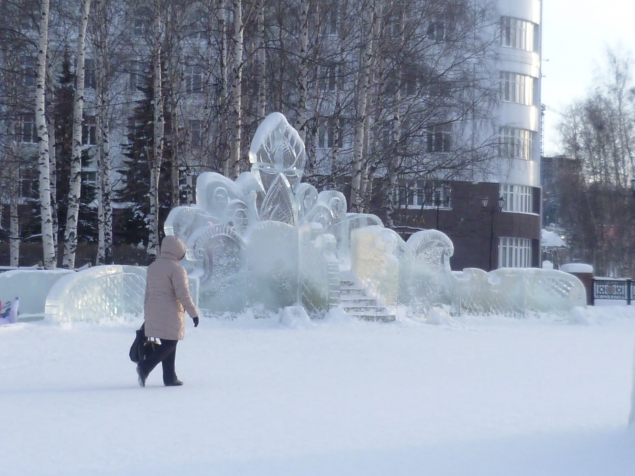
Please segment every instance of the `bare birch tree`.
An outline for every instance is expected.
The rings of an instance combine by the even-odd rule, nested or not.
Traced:
[[[96,259],[96,264],[113,264],[112,213],[112,192],[110,142],[110,95],[111,61],[109,43],[109,29],[108,12],[109,0],[96,0],[92,15],[94,32],[93,37],[94,48],[96,53],[96,113],[97,171],[98,176],[97,185],[98,215],[98,249]]]
[[[35,116],[38,139],[39,155],[38,163],[39,171],[39,187],[43,252],[44,259],[43,264],[46,269],[56,269],[53,231],[52,227],[50,175],[49,137],[47,128],[45,98],[47,56],[48,48],[49,0],[40,0],[38,49],[36,77],[35,108]]]
[[[164,134],[165,124],[163,98],[162,63],[162,49],[164,36],[163,32],[162,11],[161,6],[156,1],[155,8],[153,56],[153,100],[154,118],[153,123],[154,135],[153,152],[151,156],[150,173],[150,190],[149,194],[150,208],[148,219],[149,236],[147,250],[147,258],[148,264],[156,260],[159,250],[159,218],[160,200],[159,191],[160,173],[163,160]]]
[[[366,119],[370,90],[370,82],[371,68],[374,56],[374,43],[379,17],[376,11],[380,4],[381,0],[369,0],[368,9],[362,13],[362,44],[357,91],[357,99],[355,121],[354,147],[352,167],[351,190],[351,200],[350,207],[353,212],[362,211],[362,198],[360,194],[364,148],[364,127]]]
[[[69,269],[73,269],[75,265],[75,258],[77,246],[77,229],[81,194],[82,168],[82,132],[85,82],[85,66],[86,34],[91,4],[91,0],[83,0],[81,13],[80,24],[77,40],[76,73],[76,84],[74,101],[72,143],[72,152],[67,217],[65,229],[64,252],[62,267]]]
[[[242,0],[232,0],[233,14],[233,34],[232,38],[233,44],[232,75],[230,107],[232,128],[231,133],[232,141],[229,162],[224,172],[226,176],[236,178],[240,172],[240,164],[242,140],[242,81],[243,59],[243,42],[244,28],[243,17]]]

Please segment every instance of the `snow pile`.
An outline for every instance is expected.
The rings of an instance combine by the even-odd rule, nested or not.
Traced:
[[[554,232],[545,229],[541,229],[541,243],[543,248],[549,248],[568,247],[561,236]]]
[[[571,273],[593,273],[594,271],[593,266],[589,264],[579,263],[568,263],[560,266],[560,270],[564,272]]]

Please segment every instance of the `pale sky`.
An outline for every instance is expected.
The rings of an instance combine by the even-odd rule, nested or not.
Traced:
[[[605,0],[601,2],[593,2],[589,0],[543,0],[543,66],[542,101],[547,107],[544,124],[545,156],[554,155],[561,152],[559,145],[559,137],[556,128],[561,119],[561,114],[569,104],[582,97],[592,87],[594,76],[602,63],[603,54],[607,46],[618,46],[635,54],[635,2],[631,0]]]

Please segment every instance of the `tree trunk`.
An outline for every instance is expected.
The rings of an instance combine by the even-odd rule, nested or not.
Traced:
[[[58,246],[59,224],[59,216],[57,198],[57,180],[56,137],[54,116],[51,111],[46,115],[50,146],[49,157],[51,200],[52,227],[54,244],[54,257],[56,264],[58,261]],[[50,99],[54,94],[55,83],[52,72],[53,70],[53,64],[49,57],[47,68],[47,80],[46,93]],[[46,106],[52,109],[50,103]]]
[[[220,80],[219,107],[218,148],[219,163],[221,167],[221,171],[225,176],[229,176],[229,161],[227,137],[227,130],[229,122],[227,115],[228,95],[229,88],[228,79],[229,74],[228,69],[228,34],[226,22],[227,10],[227,0],[218,0],[219,17],[218,21],[218,25],[220,41],[220,53],[219,62],[221,79]]]
[[[226,175],[236,179],[240,172],[240,160],[242,137],[242,70],[243,48],[242,0],[233,0],[233,8],[234,18],[233,27],[234,53],[232,69],[231,104],[232,128],[231,135],[232,139],[230,159],[231,168]]]
[[[96,75],[96,89],[95,93],[97,114],[96,115],[97,162],[98,230],[98,249],[96,259],[96,264],[113,264],[112,241],[112,207],[111,198],[112,194],[109,140],[110,136],[110,102],[109,98],[110,58],[110,52],[108,40],[107,7],[107,1],[96,0],[92,15],[94,28],[94,45],[96,53],[95,69]]]
[[[309,0],[300,0],[300,16],[299,20],[300,26],[299,36],[300,38],[300,49],[299,54],[300,62],[297,82],[298,92],[297,121],[296,128],[303,142],[306,140],[307,125],[308,117],[307,97],[308,93],[308,75],[309,71],[308,64],[308,51],[309,35],[308,26]]]
[[[153,63],[154,62],[153,94],[154,116],[154,136],[153,153],[151,158],[150,175],[150,190],[149,194],[150,206],[148,221],[149,231],[149,235],[147,251],[147,260],[148,264],[157,259],[159,248],[159,218],[160,200],[159,191],[160,173],[163,156],[164,126],[161,55],[162,49],[162,31],[161,15],[157,11],[156,14]]]
[[[91,0],[83,0],[81,21],[77,41],[77,52],[76,85],[74,103],[72,141],[72,152],[67,216],[64,237],[64,254],[62,268],[73,269],[75,265],[75,257],[77,246],[77,233],[81,192],[81,179],[82,165],[81,161],[82,151],[82,132],[85,74],[85,40]]]
[[[35,99],[35,114],[38,142],[39,193],[40,201],[41,225],[44,265],[46,269],[56,269],[51,206],[49,139],[47,127],[45,101],[46,73],[48,45],[49,0],[40,0],[40,11],[36,82]]]
[[[355,128],[352,170],[351,193],[351,210],[354,212],[361,212],[362,208],[362,198],[360,194],[363,162],[364,156],[364,134],[370,85],[370,73],[373,57],[373,38],[378,15],[375,14],[376,0],[371,0],[369,10],[363,13],[362,28],[363,47],[360,57],[360,66],[356,106]]]
[[[265,31],[265,0],[259,0],[258,9],[258,19],[257,32],[258,52],[257,56],[258,66],[257,78],[258,98],[258,122],[263,121],[266,115],[267,103],[267,87],[266,64]]]
[[[10,266],[19,267],[20,242],[19,217],[18,207],[20,196],[20,177],[19,154],[17,149],[15,140],[11,140],[9,150],[9,158],[11,163],[9,169],[8,179],[10,202],[9,215]],[[15,123],[9,123],[9,129],[11,132],[10,136],[15,137]]]

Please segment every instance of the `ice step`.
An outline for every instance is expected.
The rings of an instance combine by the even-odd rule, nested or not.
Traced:
[[[340,305],[345,312],[350,315],[359,319],[370,321],[390,322],[395,320],[395,316],[384,306],[379,304],[376,298],[367,295],[366,289],[360,286],[355,277],[351,277],[349,273],[340,273]]]
[[[342,308],[348,313],[352,312],[355,313],[366,313],[370,314],[375,313],[375,314],[388,313],[388,311],[386,308],[377,306],[348,306],[342,305]]]
[[[360,288],[341,288],[340,291],[340,295],[343,296],[366,296],[365,290]]]
[[[367,305],[377,306],[377,302],[375,298],[359,296],[352,296],[348,295],[350,296],[345,296],[340,299],[342,306]]]
[[[347,279],[340,279],[340,282],[342,286],[350,287],[354,287],[357,286],[357,282],[356,284],[353,280]]]
[[[350,315],[359,319],[370,321],[374,321],[391,322],[395,320],[395,315],[388,313],[379,313],[357,312],[353,312],[345,311]]]

